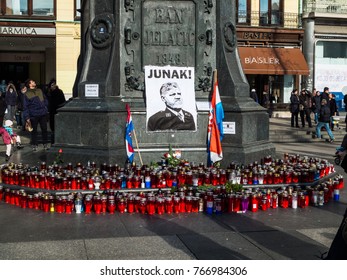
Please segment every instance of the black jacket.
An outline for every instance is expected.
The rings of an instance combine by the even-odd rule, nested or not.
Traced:
[[[295,113],[299,112],[299,102],[300,104],[299,97],[297,95],[293,94],[292,94],[290,98],[290,103],[291,101],[290,107],[290,111],[291,113]]]
[[[319,114],[319,122],[329,123],[330,121],[330,108],[326,105],[325,105],[321,107]]]

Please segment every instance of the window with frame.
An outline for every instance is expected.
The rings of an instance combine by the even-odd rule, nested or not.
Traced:
[[[236,0],[236,11],[237,9],[236,20],[237,24],[250,24],[251,14],[251,0]]]
[[[259,25],[263,26],[270,25],[283,25],[283,14],[284,16],[283,9],[283,0],[260,0],[259,6],[260,6],[259,16],[260,18]]]
[[[1,14],[5,16],[18,17],[16,16],[33,17],[55,17],[55,6],[56,8],[55,1],[57,0],[0,0],[1,10]]]
[[[80,10],[81,6],[81,0],[75,0],[74,16],[75,20],[80,20],[81,16]]]

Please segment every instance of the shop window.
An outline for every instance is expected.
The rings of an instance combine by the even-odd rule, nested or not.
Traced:
[[[236,0],[237,14],[236,16],[237,24],[245,24],[249,25],[250,24],[251,14],[251,1],[249,0]]]
[[[33,15],[38,16],[53,16],[54,14],[54,0],[32,0],[33,8]]]
[[[81,5],[81,0],[75,0],[75,6],[74,10],[75,14],[74,13],[75,20],[80,20],[81,15],[80,11]]]
[[[320,42],[323,46],[323,57],[326,58],[342,58],[346,59],[347,57],[347,42],[335,42],[328,41],[324,42]]]
[[[30,16],[37,17],[53,17],[55,14],[55,4],[56,0],[0,0],[1,14],[5,16],[16,17],[32,17]]]
[[[261,26],[272,25],[283,25],[283,0],[260,0],[260,19],[259,23]]]

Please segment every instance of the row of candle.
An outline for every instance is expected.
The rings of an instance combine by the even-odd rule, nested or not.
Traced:
[[[0,200],[4,200],[7,203],[19,206],[23,208],[38,209],[48,212],[64,213],[71,214],[72,212],[89,214],[93,212],[97,214],[106,213],[114,214],[117,210],[120,213],[139,213],[153,215],[153,214],[190,213],[204,212],[209,214],[216,213],[218,214],[226,212],[230,213],[235,212],[237,213],[249,211],[255,212],[259,209],[266,210],[270,208],[304,208],[310,205],[321,206],[329,202],[330,199],[339,200],[339,191],[343,186],[343,179],[335,176],[334,180],[330,180],[313,188],[309,187],[302,188],[290,186],[285,188],[274,189],[268,188],[260,190],[245,189],[241,192],[233,193],[227,193],[225,188],[220,187],[209,189],[205,191],[194,188],[179,188],[175,193],[157,191],[159,192],[121,193],[110,190],[100,193],[84,195],[80,193],[71,194],[60,196],[54,196],[44,193],[27,194],[24,190],[13,190],[0,186]]]
[[[39,168],[20,165],[12,166],[5,166],[1,171],[0,180],[6,184],[39,189],[56,190],[92,190],[156,188],[168,188],[186,185],[197,187],[204,185],[210,185],[214,186],[225,185],[228,181],[232,184],[253,185],[261,185],[303,183],[310,183],[334,172],[334,166],[325,160],[321,159],[285,155],[283,160],[274,160],[269,156],[264,159],[262,165],[255,162],[243,167],[232,162],[228,169],[206,167],[202,164],[198,165],[194,163],[176,167],[168,166],[164,163],[158,166],[149,167],[145,166],[127,165],[124,169],[116,165],[110,165],[102,164],[98,169],[94,163],[83,166],[79,162],[74,168],[71,162],[65,167],[56,165],[48,166],[43,161]]]

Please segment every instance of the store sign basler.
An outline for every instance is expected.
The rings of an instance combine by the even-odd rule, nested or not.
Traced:
[[[51,28],[31,27],[17,27],[5,26],[7,27],[2,26],[1,28],[0,26],[0,35],[13,36],[55,36],[56,34],[56,30],[55,28]]]

